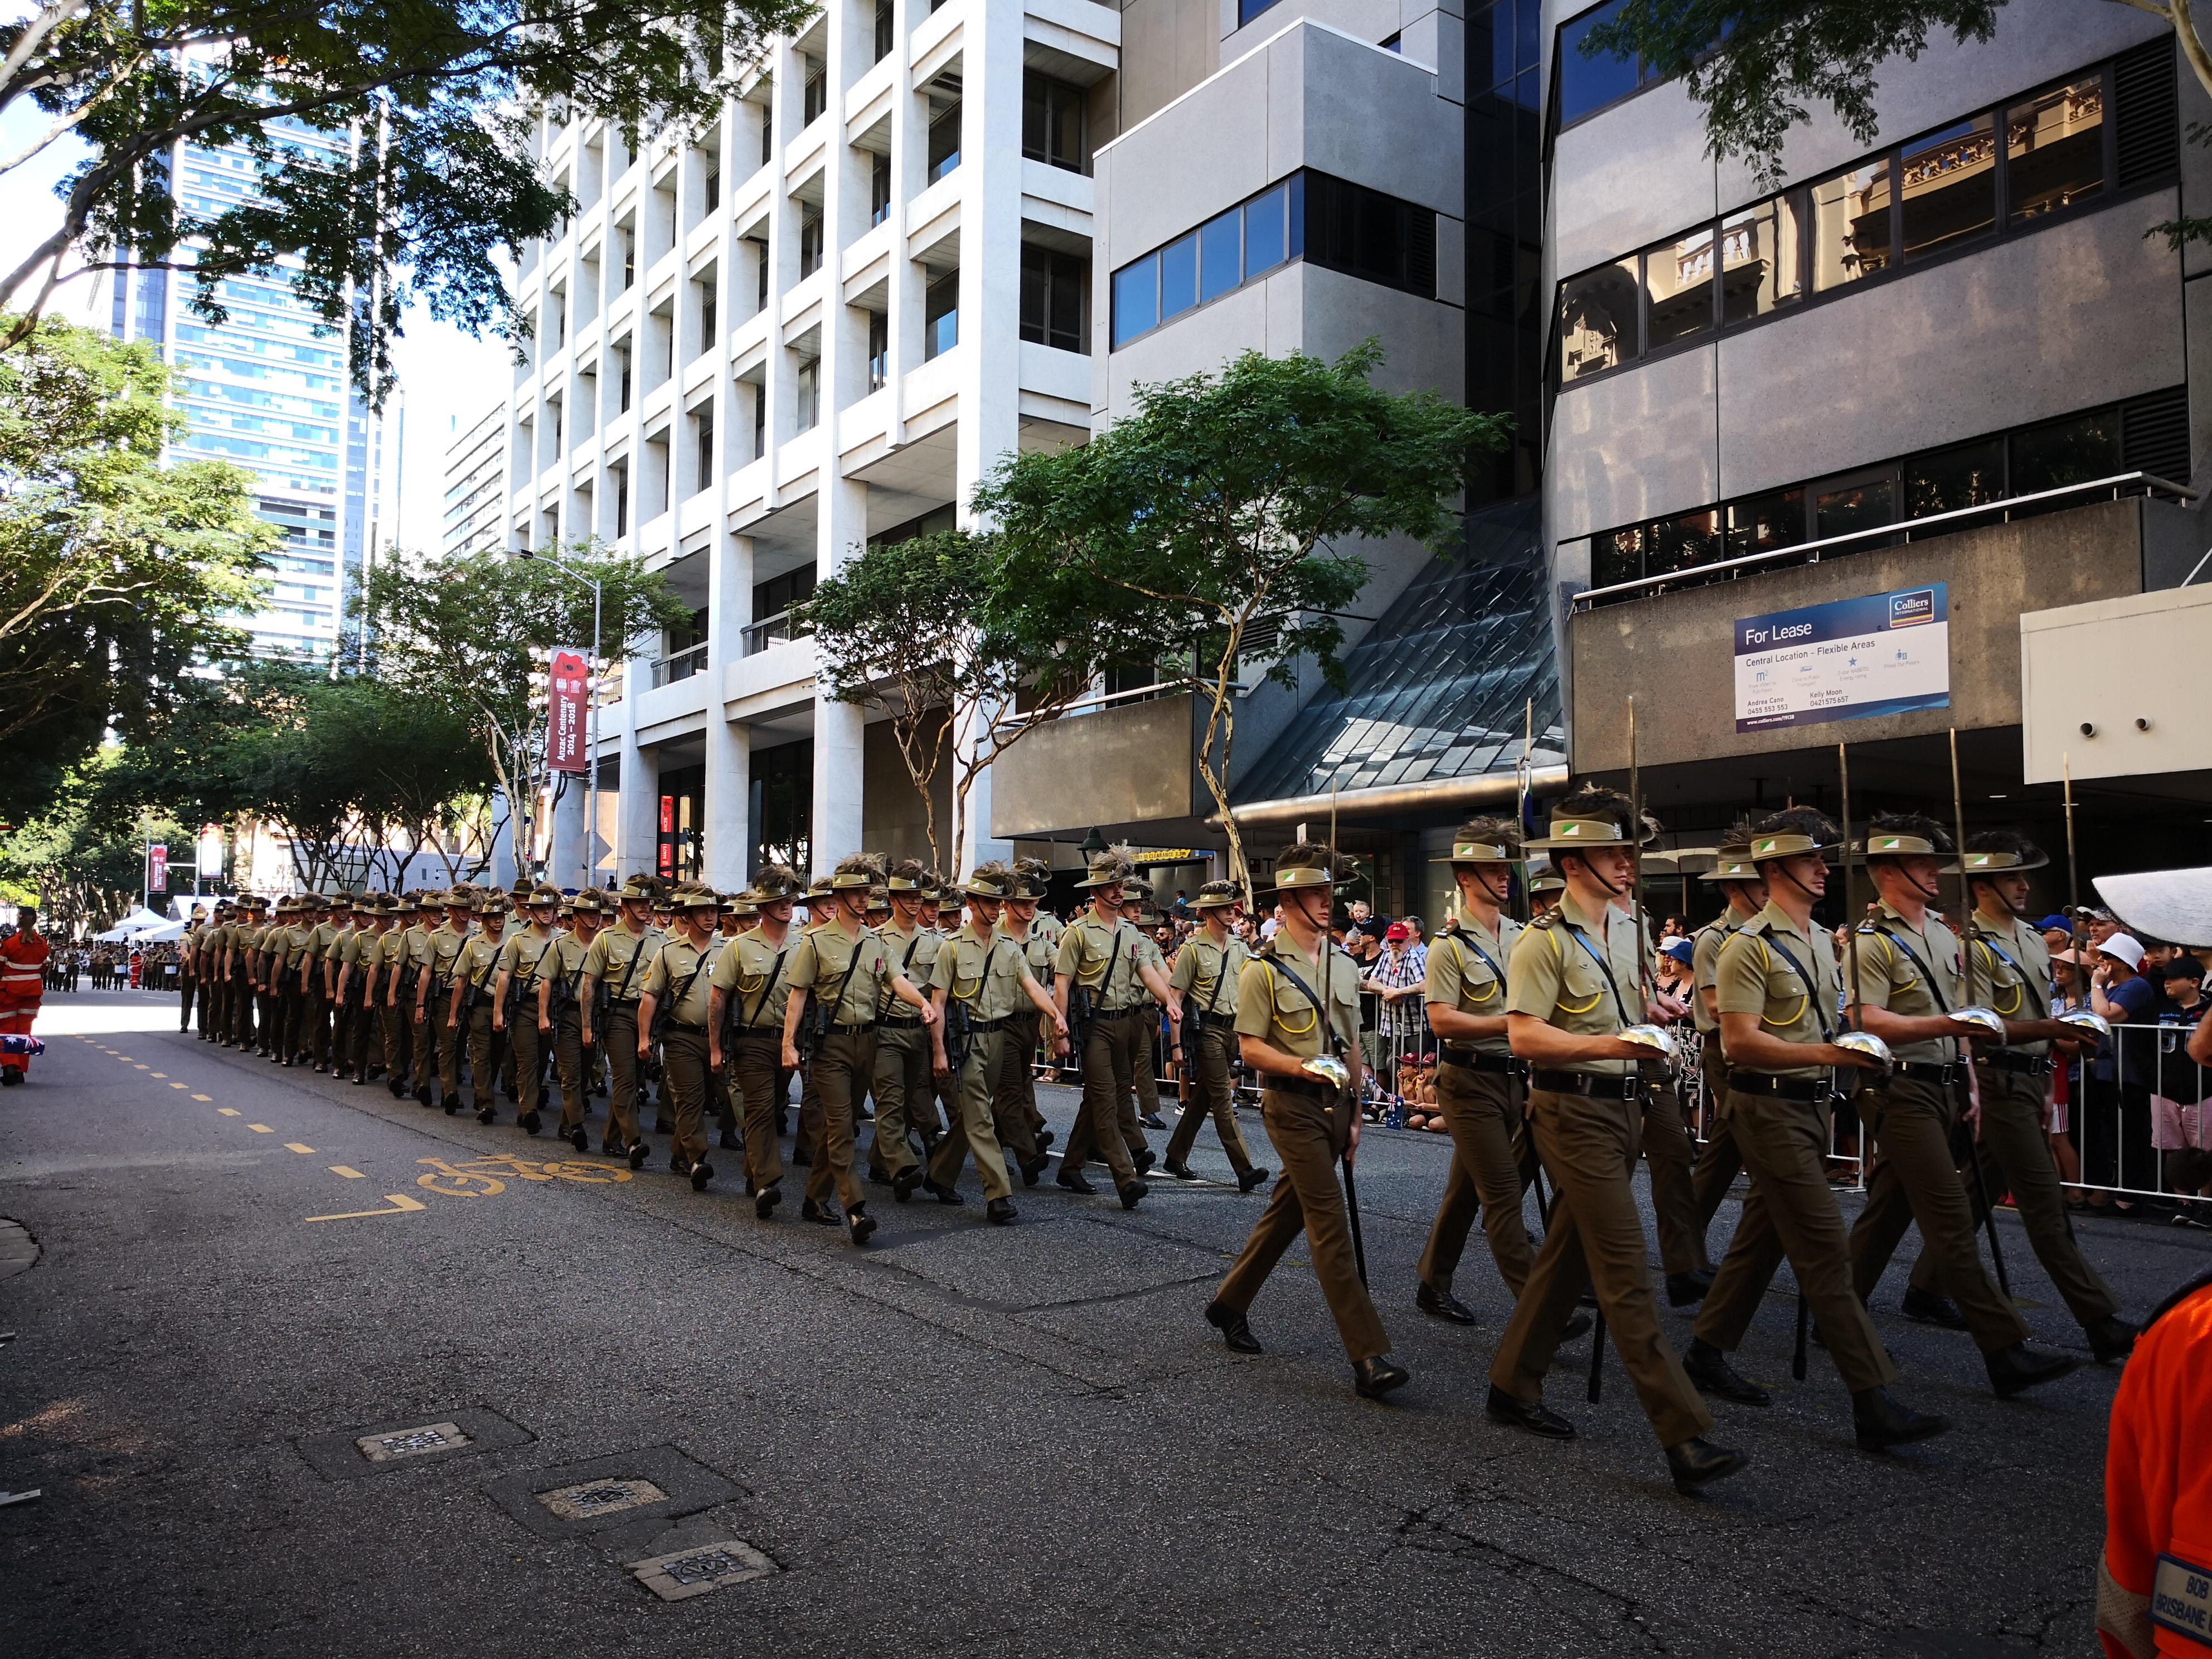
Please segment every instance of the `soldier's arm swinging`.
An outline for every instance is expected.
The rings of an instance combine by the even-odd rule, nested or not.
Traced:
[[[1516,1057],[1537,1064],[1564,1067],[1579,1062],[1605,1060],[1638,1060],[1649,1057],[1650,1051],[1610,1036],[1576,1036],[1565,1031],[1534,1015],[1510,1012],[1506,1017],[1508,1041]]]
[[[492,1025],[494,1031],[504,1030],[506,1000],[512,976],[512,970],[503,965],[498,971],[494,982]]]
[[[541,977],[538,987],[537,1010],[538,1026],[541,1033],[550,1033],[552,1029],[550,1010],[550,998],[553,982],[551,977]]]
[[[784,1022],[781,1062],[786,1070],[798,1070],[800,1062],[797,1044],[797,1037],[811,994],[811,988],[794,985],[790,988]]]
[[[639,1005],[637,1025],[638,1036],[637,1051],[641,1060],[648,1057],[651,1048],[651,1034],[657,1002],[656,995],[649,990],[641,994]]]
[[[594,1047],[594,1036],[592,1021],[593,1006],[599,981],[597,975],[585,975],[580,977],[579,1000],[581,1046],[587,1048]]]
[[[1779,1072],[1811,1066],[1853,1066],[1879,1070],[1880,1063],[1874,1055],[1829,1043],[1796,1043],[1778,1037],[1763,1029],[1759,1014],[1722,1012],[1718,1016],[1724,1055],[1731,1065]]]
[[[719,986],[710,988],[710,1006],[708,1025],[709,1067],[718,1072],[723,1066],[725,1056],[720,1040],[727,1012],[728,994]]]

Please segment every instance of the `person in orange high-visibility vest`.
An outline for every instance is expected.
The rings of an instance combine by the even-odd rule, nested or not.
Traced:
[[[17,932],[0,945],[0,1034],[29,1035],[43,996],[45,968],[52,949],[47,940],[38,933],[36,908],[20,906]],[[0,1085],[17,1086],[25,1081],[30,1056],[18,1053],[0,1053]]]
[[[2153,1659],[2153,1656],[2203,1656],[2212,1650],[2212,1273],[2206,1273],[2178,1291],[2154,1314],[2129,1358],[2113,1405],[2109,1431],[2106,1487],[2107,1534],[2098,1585],[2097,1629],[2109,1659]]]

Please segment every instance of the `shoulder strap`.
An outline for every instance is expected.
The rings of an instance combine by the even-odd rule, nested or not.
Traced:
[[[1453,929],[1450,937],[1456,942],[1463,942],[1466,948],[1472,949],[1486,965],[1502,990],[1506,982],[1506,973],[1464,927]]]
[[[780,976],[782,966],[789,950],[788,943],[778,951],[771,969],[743,1023],[748,1028],[751,1027]]]
[[[1561,925],[1573,936],[1601,970],[1612,994],[1624,1028],[1635,1024],[1627,1015],[1625,1002],[1611,969],[1602,955],[1596,951],[1583,931],[1571,921],[1563,921]]]
[[[1878,924],[1876,931],[1889,939],[1911,960],[1929,988],[1931,997],[1937,1002],[1940,1012],[1948,1016],[1952,1012],[1940,986],[1929,966],[1912,948],[1909,941],[1884,924]]]
[[[618,1001],[626,1000],[628,992],[639,962],[642,957],[645,940],[641,939],[625,966],[625,970],[620,986],[613,994],[613,1000]]]
[[[1324,1026],[1328,1028],[1328,1038],[1334,1042],[1337,1035],[1329,1023],[1331,1012],[1320,996],[1299,974],[1271,949],[1262,958],[1274,969],[1289,980],[1312,1004]],[[1323,949],[1330,948],[1324,940]]]
[[[1203,1011],[1206,1015],[1211,1016],[1216,1012],[1228,970],[1229,945],[1225,943],[1218,948],[1218,961],[1212,992]]]
[[[2038,1020],[2048,1018],[2045,1002],[2028,970],[1996,944],[1993,937],[1985,932],[1978,932],[1977,938],[1991,953],[2017,974],[2033,1002]]]
[[[1113,942],[1105,969],[1099,982],[1098,994],[1102,1000],[1110,988],[1111,979],[1121,942],[1121,924],[1117,921],[1113,934]]]
[[[700,975],[709,964],[712,954],[702,950],[697,953],[697,959],[692,970],[684,981],[682,988],[669,1002],[668,1006],[672,1011],[681,1005],[687,997]]]
[[[1808,1000],[1814,1007],[1818,1026],[1824,1042],[1832,1041],[1832,1032],[1827,1012],[1816,984],[1806,969],[1770,931],[1758,935],[1763,944],[1780,956],[1805,987]]]

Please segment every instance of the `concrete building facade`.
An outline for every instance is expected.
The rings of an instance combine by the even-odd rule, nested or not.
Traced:
[[[441,545],[445,555],[453,556],[506,546],[507,433],[507,407],[503,400],[490,406],[465,430],[455,416],[445,459]]]

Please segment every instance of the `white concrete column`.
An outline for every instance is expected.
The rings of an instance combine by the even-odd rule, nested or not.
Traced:
[[[544,879],[564,890],[586,884],[587,853],[585,839],[586,828],[585,809],[589,793],[588,774],[567,776],[552,811]]]
[[[658,757],[643,748],[637,740],[636,707],[638,688],[650,681],[650,659],[634,656],[625,665],[619,739],[620,770],[610,880],[617,884],[628,874],[653,872],[657,837]]]
[[[705,879],[720,890],[740,886],[750,873],[750,727],[725,719],[723,691],[729,666],[741,659],[744,621],[749,610],[754,555],[752,538],[717,532],[708,551],[708,599],[709,619],[706,673],[709,688],[705,732],[703,854]]]
[[[831,701],[817,686],[814,698],[814,746],[811,812],[811,842],[815,872],[829,871],[838,860],[862,848],[865,714],[858,706]],[[866,538],[868,486],[833,475],[825,480],[819,495],[817,575],[832,576]]]

